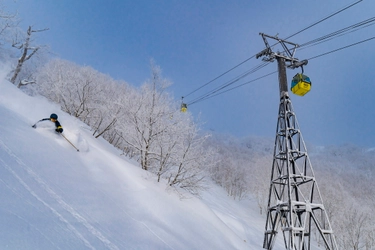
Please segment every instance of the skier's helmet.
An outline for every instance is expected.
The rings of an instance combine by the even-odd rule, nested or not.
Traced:
[[[57,115],[53,113],[53,114],[50,115],[50,118],[53,119],[57,120],[58,118],[58,116]]]

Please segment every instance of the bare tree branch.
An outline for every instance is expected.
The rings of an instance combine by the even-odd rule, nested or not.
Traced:
[[[30,46],[32,34],[36,32],[40,32],[48,30],[48,28],[43,29],[39,30],[32,30],[31,26],[28,27],[28,28],[26,37],[23,43],[17,42],[17,40],[13,42],[12,47],[13,47],[17,49],[22,50],[21,56],[18,60],[17,66],[13,72],[13,75],[10,80],[11,83],[15,84],[16,80],[18,76],[21,71],[24,64],[27,61],[35,54],[36,54],[41,47],[39,46]]]

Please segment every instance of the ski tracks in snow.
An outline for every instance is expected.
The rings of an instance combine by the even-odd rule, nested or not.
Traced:
[[[115,250],[119,250],[119,248],[109,240],[100,232],[93,226],[71,206],[62,199],[57,193],[53,191],[45,181],[29,167],[6,146],[3,141],[0,140],[0,147],[11,157],[17,162],[19,166],[25,170],[29,176],[33,178],[48,195],[56,201],[60,206],[62,208],[72,216],[82,225],[94,236],[102,242],[108,249]],[[2,160],[0,159],[3,165],[17,180],[28,192],[46,207],[61,221],[66,224],[67,228],[82,241],[90,249],[96,249],[79,231],[79,230],[70,223],[65,217],[49,204],[40,197],[13,169]]]

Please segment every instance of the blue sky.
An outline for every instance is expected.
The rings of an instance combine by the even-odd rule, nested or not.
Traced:
[[[184,95],[187,103],[246,71],[259,65],[263,61],[254,58],[217,80],[188,96],[187,95],[228,70],[264,49],[264,44],[259,32],[284,38],[355,2],[351,0],[329,1],[324,0],[304,1],[291,0],[281,1],[240,0],[236,1],[193,0],[185,1],[172,0],[168,1],[130,1],[126,0],[94,1],[17,0],[13,7],[18,10],[22,27],[32,25],[36,29],[47,28],[51,30],[38,34],[36,41],[40,44],[46,44],[61,58],[83,65],[88,65],[115,78],[124,80],[135,86],[142,84],[150,75],[149,61],[152,57],[163,70],[163,75],[174,83],[170,89],[177,100]],[[372,130],[375,118],[374,103],[375,88],[372,60],[375,50],[375,39],[368,42],[331,54],[311,60],[305,68],[313,83],[311,92],[303,97],[292,95],[293,106],[305,141],[318,145],[353,143],[362,146],[375,147],[375,136]],[[226,93],[189,106],[189,110],[197,117],[200,112],[205,129],[240,136],[253,135],[275,137],[279,98],[277,73],[267,77]],[[374,16],[375,1],[364,0],[351,8],[289,39],[293,43],[301,44]],[[375,24],[322,44],[297,51],[296,58],[305,59],[375,36]],[[275,62],[237,82],[241,84],[277,70]],[[287,70],[288,82],[301,69]]]

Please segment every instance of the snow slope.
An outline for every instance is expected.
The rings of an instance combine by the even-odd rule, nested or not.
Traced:
[[[100,138],[96,139],[92,137],[87,126],[74,118],[64,113],[54,104],[41,97],[29,97],[7,81],[1,80],[0,88],[0,249],[70,249],[216,249],[262,249],[265,218],[260,216],[254,201],[234,201],[226,195],[223,190],[213,185],[210,189],[204,192],[201,199],[185,194],[184,200],[174,189],[166,189],[165,183],[157,183],[152,175],[136,166],[129,160],[121,156],[119,151]],[[30,125],[52,113],[57,113],[64,129],[65,136],[80,149],[79,153],[60,136],[54,132],[54,124],[48,121],[39,123],[35,130]],[[281,244],[282,239],[280,234],[278,245],[274,249],[284,249]]]

